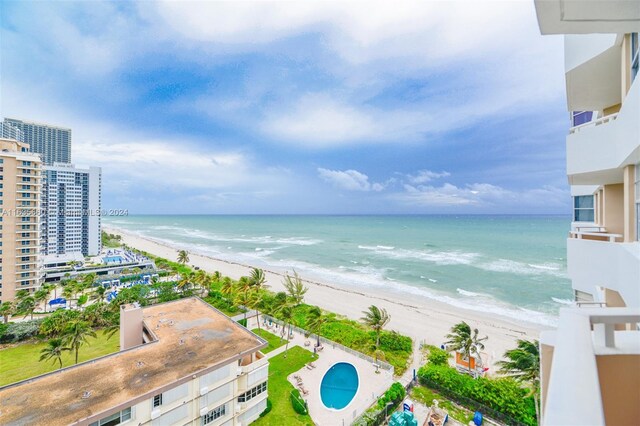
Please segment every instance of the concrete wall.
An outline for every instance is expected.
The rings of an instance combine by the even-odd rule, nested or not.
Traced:
[[[640,423],[640,355],[601,355],[596,358],[606,424],[611,425],[632,425]]]
[[[604,185],[603,198],[604,209],[603,214],[603,226],[606,227],[608,233],[623,234],[624,232],[624,213],[623,208],[624,204],[623,199],[623,184]]]

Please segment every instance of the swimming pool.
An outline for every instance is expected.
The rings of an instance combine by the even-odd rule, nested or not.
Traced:
[[[122,263],[123,259],[121,256],[108,256],[103,258],[104,263],[108,264],[117,263]]]
[[[322,380],[320,388],[320,396],[323,404],[329,409],[340,410],[348,406],[355,396],[358,390],[359,384],[359,380],[357,370],[352,364],[341,362],[333,365],[325,374]]]

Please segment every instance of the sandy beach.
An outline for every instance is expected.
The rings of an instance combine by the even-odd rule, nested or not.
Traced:
[[[525,322],[517,323],[497,316],[459,308],[431,299],[414,297],[408,294],[386,292],[378,288],[347,288],[329,283],[306,279],[302,276],[309,288],[305,298],[306,302],[351,318],[358,320],[367,307],[374,304],[387,310],[391,317],[388,328],[409,336],[417,343],[424,343],[438,345],[445,341],[445,337],[452,325],[463,320],[469,323],[472,328],[478,328],[481,335],[488,336],[485,351],[490,366],[500,359],[505,350],[515,347],[517,339],[537,339],[542,326]],[[209,272],[219,271],[222,275],[237,279],[250,273],[250,265],[232,262],[190,252],[190,264]],[[105,232],[121,235],[124,244],[170,260],[176,260],[177,249],[157,241],[113,228],[105,228]],[[268,284],[273,291],[283,291],[282,279],[285,271],[265,270]],[[417,355],[413,366],[419,365],[420,361]],[[495,369],[491,367],[489,373]]]

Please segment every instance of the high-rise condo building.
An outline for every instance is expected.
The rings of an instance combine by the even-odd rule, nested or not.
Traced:
[[[122,306],[120,312],[120,347],[118,352],[9,385],[0,388],[0,423],[10,425],[81,425],[98,426],[123,424],[153,426],[177,425],[206,426],[245,426],[256,420],[267,406],[268,359],[259,350],[267,346],[267,342],[196,297],[141,308],[132,304]]]
[[[564,34],[566,91],[569,127],[566,143],[567,173],[573,199],[573,220],[567,243],[567,266],[575,297],[575,307],[561,309],[557,330],[541,334],[541,375],[542,425],[637,425],[640,418],[640,172],[640,89],[639,62],[640,0],[534,0],[542,34]]]
[[[29,152],[29,145],[17,140],[2,137],[0,141],[0,301],[13,300],[16,292],[22,289],[32,291],[41,284],[40,260],[40,214],[41,164],[40,156]]]
[[[42,254],[49,257],[80,253],[84,256],[91,256],[99,254],[102,248],[101,241],[101,220],[100,216],[101,202],[101,169],[97,167],[79,168],[71,164],[56,163],[52,166],[44,166],[44,173],[42,207],[43,211],[42,228]]]
[[[45,165],[52,165],[55,163],[71,163],[71,129],[44,124],[32,122],[9,118],[5,118],[4,123],[22,132],[22,141],[29,144],[31,152],[42,154],[42,159]]]

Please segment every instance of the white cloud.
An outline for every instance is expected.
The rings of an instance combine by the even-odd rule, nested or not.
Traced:
[[[445,171],[441,172],[435,172],[428,170],[420,170],[414,175],[410,174],[406,176],[410,183],[415,184],[421,184],[429,182],[435,179],[437,179],[450,176],[450,173]]]
[[[531,208],[540,211],[551,208],[562,208],[566,206],[569,195],[567,190],[548,186],[520,191],[509,190],[499,186],[486,183],[479,183],[467,184],[461,187],[446,182],[442,186],[420,185],[416,186],[404,184],[404,192],[400,192],[390,195],[391,198],[404,204],[419,207],[434,207],[475,206],[479,208],[494,207],[501,207],[506,210],[512,209],[521,211],[525,208]]]
[[[361,172],[354,170],[347,170],[343,171],[337,170],[331,170],[322,168],[318,168],[317,170],[321,179],[341,189],[352,191],[371,191],[378,192],[384,190],[384,184],[376,183],[369,182],[369,177]]]

